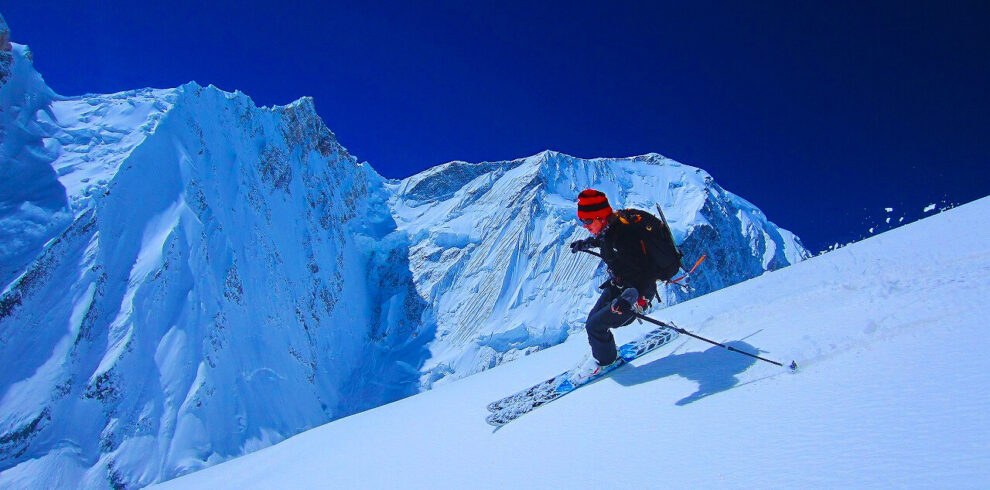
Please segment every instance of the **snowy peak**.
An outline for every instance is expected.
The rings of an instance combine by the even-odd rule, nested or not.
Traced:
[[[598,261],[568,252],[567,243],[585,236],[575,219],[577,193],[589,187],[605,191],[614,208],[632,207],[656,212],[656,204],[662,206],[687,259],[693,261],[708,253],[706,268],[691,281],[695,291],[689,294],[671,287],[661,293],[664,304],[673,304],[791,264],[810,256],[793,235],[772,225],[754,206],[720,188],[706,172],[654,154],[625,158],[580,159],[557,152],[546,151],[530,157],[510,161],[477,163],[451,162],[406,179],[394,187],[393,213],[400,230],[411,236],[410,260],[417,289],[437,316],[437,339],[430,346],[432,356],[424,370],[424,385],[456,379],[558,343],[582,328],[584,316],[597,295],[596,286],[607,278]]]
[[[406,199],[411,203],[430,203],[444,200],[450,197],[461,188],[479,176],[511,169],[521,164],[524,160],[515,160],[510,162],[493,162],[471,163],[459,161],[450,162],[434,167],[412,177],[403,180],[399,192]]]
[[[165,479],[276,442],[303,429],[417,392],[416,370],[430,335],[419,336],[421,308],[411,282],[405,242],[394,237],[381,176],[349,155],[315,113],[311,99],[269,109],[255,107],[247,96],[191,83],[173,90],[143,90],[49,100],[6,126],[5,151],[32,156],[3,166],[46,170],[63,214],[33,212],[47,225],[0,298],[0,358],[19,360],[0,374],[0,467],[4,472],[27,461],[83,486],[142,485]],[[13,203],[4,217],[10,223],[28,205]],[[0,89],[2,97],[23,84],[17,76]],[[5,179],[1,196],[13,196],[15,179]],[[38,191],[21,199],[38,208]],[[15,59],[15,76],[23,66]]]
[[[109,190],[108,186],[130,154],[154,132],[164,116],[174,105],[179,94],[178,90],[141,89],[105,95],[93,94],[74,97],[61,97],[52,103],[52,118],[43,120],[50,128],[49,145],[59,150],[59,156],[53,163],[74,211],[78,212],[88,208]]]

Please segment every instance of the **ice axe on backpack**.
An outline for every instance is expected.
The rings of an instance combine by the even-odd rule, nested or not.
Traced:
[[[655,206],[658,212],[660,218],[670,237],[671,242],[674,243],[675,250],[681,265],[681,269],[685,271],[684,274],[674,279],[664,280],[664,284],[676,284],[682,288],[686,292],[691,289],[690,287],[680,281],[689,277],[707,257],[707,254],[702,254],[701,256],[695,263],[690,270],[684,267],[682,260],[683,258],[683,254],[677,246],[673,236],[672,230],[658,202]]]

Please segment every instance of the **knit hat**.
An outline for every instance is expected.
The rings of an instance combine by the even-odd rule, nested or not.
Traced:
[[[592,189],[586,189],[579,194],[578,199],[578,208],[577,215],[580,220],[599,218],[605,218],[612,214],[613,210],[610,206],[605,194],[599,191]]]

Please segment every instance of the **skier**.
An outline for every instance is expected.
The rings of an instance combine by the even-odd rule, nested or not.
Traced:
[[[602,259],[607,266],[610,278],[599,287],[603,292],[589,314],[585,325],[592,354],[576,371],[582,377],[589,377],[609,368],[618,360],[616,344],[610,329],[628,325],[636,318],[634,313],[642,313],[646,307],[657,295],[656,283],[658,275],[652,264],[658,259],[649,256],[676,254],[676,249],[671,243],[668,251],[655,251],[649,238],[645,237],[644,227],[630,224],[631,220],[656,223],[656,229],[662,226],[657,218],[644,211],[630,210],[613,211],[605,194],[595,189],[586,189],[579,194],[577,215],[583,227],[591,233],[591,237],[570,243],[572,253],[598,248]],[[676,272],[681,260],[678,255],[662,258],[663,262],[675,263],[671,272],[661,272],[659,276],[667,280]],[[664,228],[663,233],[670,235]]]

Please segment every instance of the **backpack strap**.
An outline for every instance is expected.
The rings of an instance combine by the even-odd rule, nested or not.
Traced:
[[[640,213],[627,209],[621,209],[616,214],[620,223],[624,225],[629,225],[640,222],[644,219]],[[648,256],[649,254],[644,240],[640,239],[639,242],[643,255]],[[649,225],[643,224],[647,231],[651,231],[652,228]]]
[[[632,212],[627,209],[624,209],[617,212],[616,214],[619,220],[622,224],[627,225],[634,223],[637,223],[642,220],[642,216],[638,213]]]

